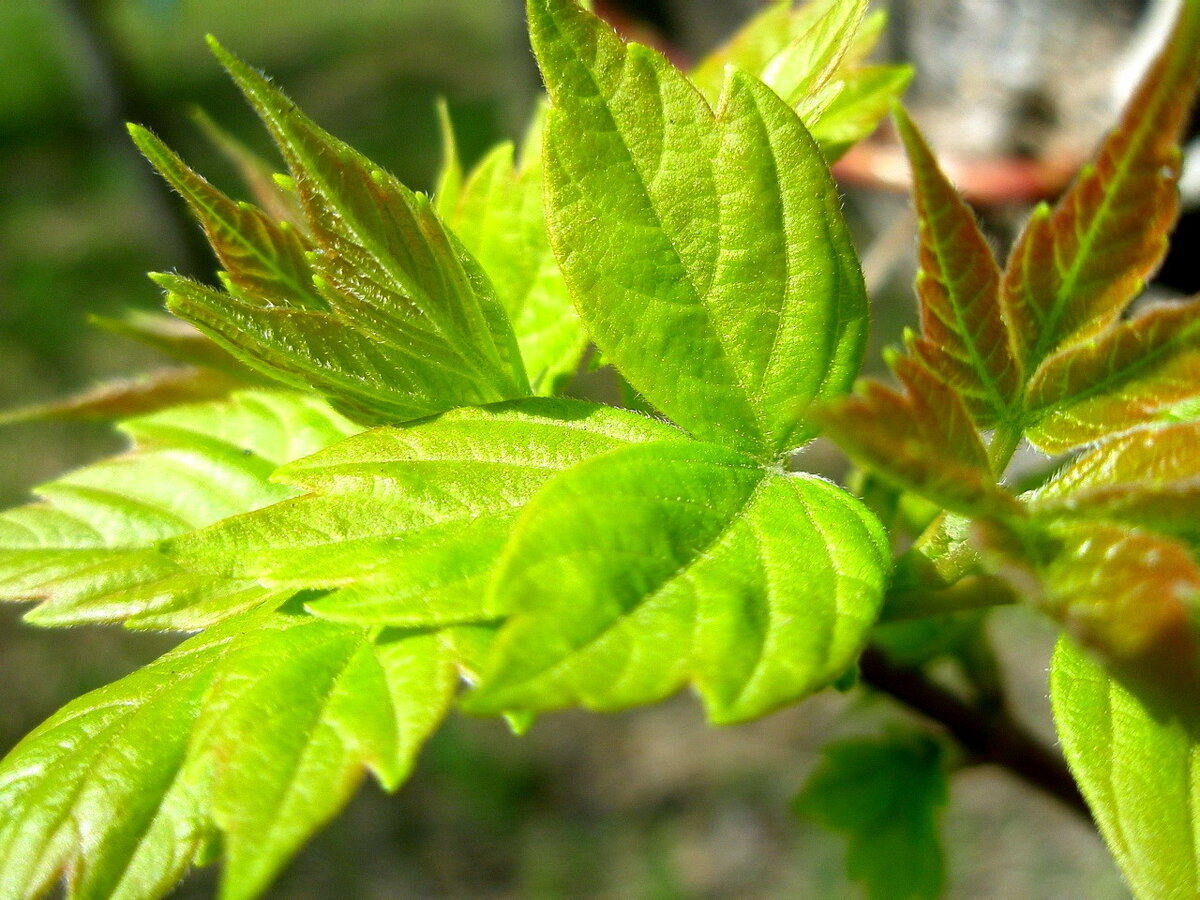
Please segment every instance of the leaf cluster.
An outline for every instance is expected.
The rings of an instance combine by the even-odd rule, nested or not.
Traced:
[[[160,898],[191,866],[223,857],[222,898],[257,897],[307,837],[335,814],[367,772],[390,790],[406,779],[419,748],[451,709],[507,717],[516,730],[557,708],[615,710],[658,701],[690,685],[714,724],[741,723],[853,678],[869,640],[917,661],[947,649],[966,661],[982,642],[977,608],[1025,599],[1059,621],[1066,635],[1053,674],[1056,716],[1070,763],[1132,885],[1148,898],[1196,881],[1195,810],[1178,799],[1155,821],[1159,793],[1194,796],[1200,663],[1197,643],[1200,311],[1196,301],[1129,310],[1162,258],[1178,208],[1179,142],[1200,74],[1200,0],[1186,0],[1170,41],[1091,164],[1054,208],[1038,207],[1003,267],[914,124],[897,105],[895,122],[911,161],[918,222],[920,326],[889,359],[900,386],[868,381],[849,396],[862,360],[868,317],[866,289],[828,165],[875,127],[907,83],[907,69],[866,62],[883,24],[863,0],[773,4],[689,74],[615,33],[575,0],[528,0],[529,35],[549,94],[520,145],[502,144],[466,171],[444,110],[446,158],[434,197],[416,192],[308,119],[272,82],[213,41],[213,51],[269,130],[288,169],[282,176],[206,124],[247,175],[256,204],[226,196],[145,129],[131,125],[132,139],[195,213],[222,267],[214,284],[155,274],[185,332],[156,317],[107,324],[177,356],[189,367],[21,415],[123,416],[131,450],[40,487],[38,502],[0,515],[0,595],[37,604],[27,618],[44,626],[106,622],[195,634],[153,665],[67,705],[0,762],[0,896],[33,899],[63,878],[70,898]],[[797,808],[849,837],[848,868],[873,897],[936,897],[944,869],[935,834],[948,760],[937,741],[900,737],[832,746]],[[797,467],[797,451],[824,429],[862,469],[863,499]],[[590,348],[636,396],[635,411],[565,396]],[[1019,495],[1004,478],[1024,441],[1042,453],[1069,455],[1051,476]],[[887,630],[899,618],[935,628],[934,640]],[[893,550],[915,517],[924,529],[893,565]],[[1148,782],[1155,755],[1178,762]]]
[[[907,70],[864,63],[882,22],[859,3],[775,4],[689,78],[646,47],[625,43],[572,0],[531,0],[529,29],[550,96],[519,148],[502,144],[465,172],[445,114],[446,159],[435,197],[416,192],[312,122],[266,78],[214,42],[211,47],[274,138],[289,171],[278,176],[207,122],[203,124],[247,176],[257,203],[234,201],[143,128],[130,126],[132,139],[200,221],[222,269],[215,285],[160,273],[169,311],[197,331],[183,334],[158,317],[109,325],[170,352],[191,367],[21,415],[125,416],[131,451],[39,487],[39,502],[0,516],[0,593],[37,602],[28,619],[51,626],[100,622],[199,633],[149,667],[75,701],[31,734],[0,765],[0,895],[35,898],[62,876],[71,898],[161,897],[192,865],[223,857],[222,898],[258,896],[309,834],[336,813],[366,772],[391,790],[404,780],[421,745],[454,704],[526,727],[534,714],[571,705],[610,710],[657,701],[691,683],[714,723],[745,721],[824,688],[851,668],[879,611],[890,563],[885,532],[860,500],[824,479],[789,470],[789,454],[816,434],[807,410],[846,391],[859,367],[866,328],[866,294],[827,163],[873,127],[907,80]],[[655,416],[561,396],[592,343]]]

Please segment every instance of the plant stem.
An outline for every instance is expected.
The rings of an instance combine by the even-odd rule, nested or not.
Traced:
[[[988,457],[992,472],[997,480],[1002,479],[1005,471],[1023,437],[1023,428],[1007,423],[1001,423],[996,427],[988,448]]]
[[[998,765],[1057,800],[1088,822],[1092,822],[1091,814],[1061,756],[1042,744],[1002,708],[985,711],[969,704],[953,693],[933,682],[919,669],[894,664],[877,648],[868,648],[859,662],[863,681],[941,725],[970,755],[975,762]]]

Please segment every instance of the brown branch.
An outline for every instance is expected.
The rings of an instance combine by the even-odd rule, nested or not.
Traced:
[[[1091,813],[1060,755],[1044,745],[1004,711],[985,711],[969,704],[955,694],[933,682],[921,670],[892,663],[880,650],[869,648],[860,659],[860,671],[864,682],[941,725],[970,755],[974,762],[997,765],[1058,800],[1072,811],[1092,823]]]

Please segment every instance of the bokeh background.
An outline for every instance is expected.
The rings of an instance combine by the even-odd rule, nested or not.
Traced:
[[[166,269],[209,278],[215,264],[181,210],[131,149],[122,126],[129,118],[151,127],[218,184],[236,193],[235,174],[197,128],[191,112],[199,107],[247,144],[268,154],[266,138],[203,46],[207,31],[274,76],[312,117],[417,188],[430,188],[439,157],[434,98],[446,97],[468,161],[497,139],[518,134],[539,88],[515,0],[0,0],[0,408],[45,401],[108,377],[158,365],[151,353],[88,326],[87,315],[158,308],[161,296],[143,273]],[[344,817],[308,848],[270,895],[275,900],[366,900],[370,898],[838,898],[859,896],[841,871],[842,839],[791,815],[790,802],[829,738],[876,734],[911,720],[889,700],[860,693],[825,695],[754,725],[710,731],[690,697],[621,716],[550,715],[519,740],[494,723],[454,719],[429,746],[412,781],[394,798],[368,786]],[[1157,3],[1109,3],[1103,22],[1085,2],[961,4],[897,0],[885,52],[929,63],[911,96],[940,146],[963,159],[1046,164],[1046,189],[1092,144],[1116,102],[1115,75],[1135,65],[1130,28]],[[1001,773],[974,767],[956,776],[943,825],[948,851],[948,898],[1105,899],[1127,896],[1097,837],[1078,818]],[[99,629],[65,633],[34,631],[11,608],[0,611],[0,751],[67,699],[121,675],[172,645],[166,638]],[[877,296],[876,347],[893,341],[914,315],[908,284],[913,232],[903,198],[879,187],[870,164],[861,161],[844,169],[849,203]],[[31,485],[121,446],[106,426],[38,424],[0,430],[0,502],[7,506],[27,499]],[[993,623],[1006,674],[1024,721],[1052,742],[1044,694],[1050,629],[1016,610]],[[608,4],[692,58],[759,5],[755,0]],[[1028,195],[989,201],[983,213],[1002,244]],[[212,896],[213,874],[200,872],[178,890],[180,899]],[[1006,9],[1010,18],[980,19],[981,9]]]

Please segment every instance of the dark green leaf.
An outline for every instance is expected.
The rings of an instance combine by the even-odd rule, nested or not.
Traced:
[[[947,799],[947,780],[939,744],[930,737],[914,736],[904,740],[875,741],[859,740],[831,744],[824,749],[824,759],[796,801],[796,811],[848,836],[847,871],[852,879],[862,882],[869,900],[934,900],[942,894],[945,866],[938,829],[938,816]]]

